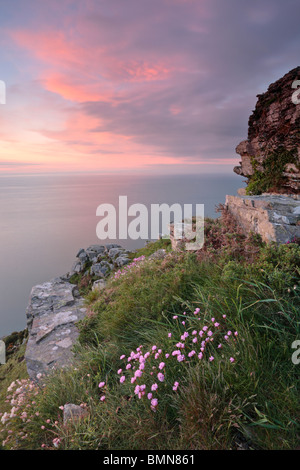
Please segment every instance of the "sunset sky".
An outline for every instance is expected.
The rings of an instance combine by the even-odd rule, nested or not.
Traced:
[[[300,63],[300,0],[107,0],[0,0],[0,79],[7,83],[6,105],[0,105],[0,170],[1,174],[45,172],[131,172],[190,173],[207,171],[230,172],[240,159],[235,153],[235,146],[247,136],[248,118],[255,106],[257,94],[266,91],[267,86]]]

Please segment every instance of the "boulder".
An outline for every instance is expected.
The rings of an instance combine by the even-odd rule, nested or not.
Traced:
[[[106,286],[106,281],[103,279],[99,279],[101,280],[98,280],[94,282],[92,287],[92,291],[98,291],[103,290]]]
[[[166,257],[167,253],[165,249],[160,249],[158,250],[151,255],[149,257],[150,260],[154,259],[155,260],[160,259],[164,259]]]
[[[63,421],[64,425],[66,425],[71,421],[75,422],[74,421],[85,418],[89,413],[86,407],[80,406],[73,404],[65,404],[63,408]]]
[[[72,267],[71,272],[73,274],[77,273],[75,274],[81,273],[84,269],[84,264],[80,261],[75,261]]]
[[[105,246],[101,245],[91,245],[86,249],[86,253],[90,261],[94,261],[93,260],[98,258],[99,255],[105,251]]]
[[[113,248],[123,248],[120,245],[116,244],[106,244],[105,246],[106,252],[108,252]]]
[[[124,255],[120,255],[122,256],[117,257],[115,261],[115,262],[119,268],[120,267],[121,267],[129,263],[130,261],[128,257]]]
[[[104,277],[109,274],[110,270],[111,272],[112,265],[106,261],[102,261],[99,263],[94,263],[90,270],[90,274],[99,277]]]
[[[123,254],[126,251],[122,248],[111,248],[108,253],[109,258],[114,259]]]

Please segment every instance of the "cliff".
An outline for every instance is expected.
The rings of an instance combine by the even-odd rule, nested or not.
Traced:
[[[270,192],[284,193],[288,192],[299,193],[300,185],[300,107],[292,98],[295,90],[292,86],[295,81],[300,79],[300,67],[296,67],[274,83],[270,85],[265,93],[257,95],[258,99],[255,109],[249,119],[248,139],[243,141],[237,146],[236,151],[241,157],[240,166],[236,166],[234,170],[237,174],[248,178],[249,186],[249,193]]]

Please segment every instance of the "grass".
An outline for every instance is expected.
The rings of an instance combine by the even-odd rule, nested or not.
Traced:
[[[299,338],[299,275],[300,247],[294,243],[280,246],[266,245],[252,235],[244,237],[233,228],[227,214],[223,214],[223,220],[210,221],[206,245],[200,253],[171,253],[165,240],[148,245],[134,256],[146,256],[145,260],[138,263],[123,276],[109,279],[105,290],[87,293],[88,317],[80,324],[80,340],[76,347],[77,362],[73,368],[57,372],[46,379],[46,384],[32,400],[32,390],[27,393],[25,403],[30,403],[30,421],[21,422],[18,416],[4,426],[3,438],[7,438],[7,425],[15,436],[21,429],[27,437],[17,442],[11,437],[6,444],[6,448],[54,448],[53,439],[59,439],[58,447],[64,449],[94,449],[101,450],[124,449],[167,450],[190,449],[295,449],[299,444],[299,366],[292,362],[292,343]],[[128,356],[141,345],[143,352],[149,351],[142,378],[131,385],[132,370],[126,370],[122,355]],[[64,426],[61,407],[66,403],[74,403],[88,409],[88,416]],[[214,342],[207,342],[202,361],[198,357],[200,345],[192,343],[193,331],[198,332],[206,326],[213,331]],[[185,360],[181,363],[172,354],[185,331],[190,333],[185,342]],[[159,384],[158,391],[152,394],[158,399],[158,405],[152,409],[147,395],[154,380]],[[164,259],[148,259],[151,254],[163,246],[168,252]],[[135,392],[136,383],[146,385],[146,394],[139,399]],[[157,376],[159,361],[164,361],[164,382],[159,382]],[[163,351],[156,360],[152,349],[153,345]],[[177,392],[172,388],[176,380],[180,383]],[[223,334],[229,331],[233,333],[226,341]],[[196,349],[198,354],[190,357],[187,353]],[[120,375],[126,376],[125,383],[120,383]],[[212,318],[220,324],[213,327]],[[105,387],[99,388],[99,382],[105,382]],[[132,359],[132,366],[139,364]],[[122,374],[116,373],[122,367]],[[165,359],[165,353],[171,356]]]

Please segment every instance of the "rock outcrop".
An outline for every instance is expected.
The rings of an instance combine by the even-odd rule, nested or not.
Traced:
[[[249,120],[248,139],[243,141],[237,146],[236,151],[241,157],[240,166],[235,166],[234,171],[238,174],[251,179],[255,173],[259,172],[266,175],[269,169],[274,170],[275,166],[281,173],[280,178],[274,182],[276,192],[288,192],[299,193],[300,187],[300,104],[296,104],[292,97],[296,90],[292,86],[296,80],[300,80],[300,67],[296,67],[279,80],[269,86],[267,92],[259,95],[255,109]],[[280,161],[282,154],[285,158]],[[272,189],[267,187],[265,191]],[[273,154],[273,160],[270,159]]]
[[[84,318],[86,310],[83,306],[83,300],[80,296],[76,286],[59,277],[34,287],[31,292],[29,303],[26,314],[27,314],[29,336],[25,356],[29,376],[32,380],[36,380],[53,369],[68,366],[72,363],[73,357],[72,347],[79,334],[76,325],[78,321]]]
[[[129,263],[128,251],[116,244],[109,244],[105,245],[93,245],[85,249],[80,249],[76,256],[76,259],[69,275],[84,273],[99,278],[104,278],[108,276],[115,267],[121,267]]]
[[[229,211],[235,218],[245,233],[253,232],[261,235],[263,241],[268,242],[286,243],[291,242],[296,238],[300,238],[300,196],[278,195],[272,195],[268,194],[260,196],[226,196],[226,206]]]
[[[90,276],[93,282],[93,290],[100,290],[105,288],[106,282],[104,278],[108,277],[114,270],[129,263],[128,251],[116,244],[108,244],[104,245],[92,245],[86,249],[80,249],[76,256],[76,260],[70,272],[65,275],[36,286],[32,289],[27,310],[28,330],[29,335],[25,357],[29,376],[32,380],[36,380],[48,373],[53,369],[71,365],[74,357],[72,350],[73,346],[77,339],[79,334],[76,323],[86,315],[86,308],[84,308],[84,300],[79,294],[77,286],[70,281],[75,274],[83,276]]]

